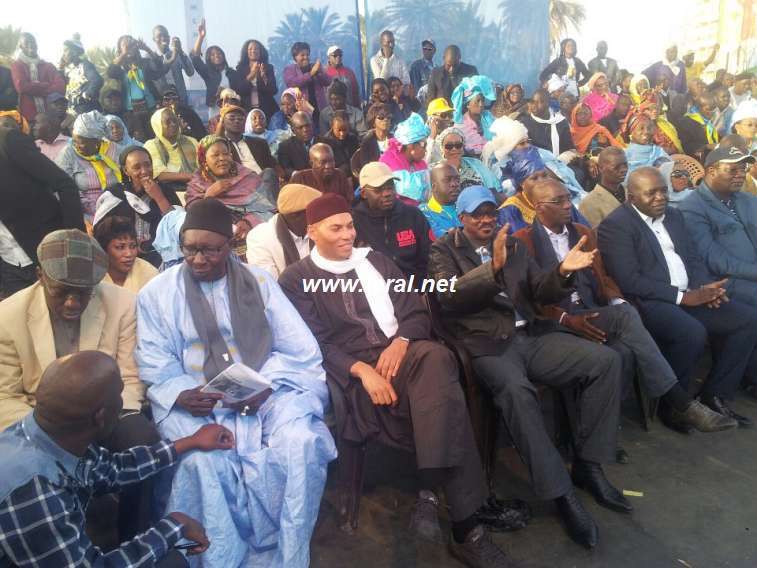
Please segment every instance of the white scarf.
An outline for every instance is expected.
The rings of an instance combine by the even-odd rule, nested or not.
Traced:
[[[544,124],[549,124],[551,127],[551,137],[552,153],[557,157],[560,153],[560,141],[557,124],[566,119],[562,114],[556,113],[550,108],[550,118],[546,119],[541,118],[533,114],[530,115],[537,123]]]
[[[17,54],[17,59],[26,64],[29,69],[30,75],[30,80],[33,82],[39,82],[39,75],[38,66],[41,61],[39,58],[31,58],[19,51]],[[46,111],[45,101],[45,97],[32,96],[37,113],[42,113]]]
[[[676,59],[672,61],[666,60],[668,59],[663,59],[662,63],[670,69],[674,76],[678,76],[680,72],[680,59]]]
[[[362,287],[362,292],[365,296],[372,314],[385,336],[390,339],[396,334],[398,327],[393,305],[387,289],[386,282],[381,274],[366,257],[371,250],[370,248],[353,248],[350,258],[342,261],[329,260],[323,257],[318,251],[317,246],[311,250],[310,257],[315,265],[322,270],[339,275],[355,270]]]
[[[93,221],[93,226],[98,224],[107,214],[121,204],[122,200],[114,195],[110,191],[105,191],[98,197],[95,208],[95,213]],[[150,211],[150,207],[138,196],[128,191],[124,191],[128,203],[139,215],[145,215]]]

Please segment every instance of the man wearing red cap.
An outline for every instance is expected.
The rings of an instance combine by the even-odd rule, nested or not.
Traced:
[[[404,275],[389,258],[368,248],[353,248],[356,234],[349,205],[340,195],[325,194],[307,205],[308,236],[315,244],[309,257],[287,267],[278,282],[315,335],[323,353],[324,364],[333,392],[340,391],[350,409],[348,413],[339,412],[336,402],[338,428],[345,443],[363,443],[370,439],[416,454],[421,489],[411,525],[415,533],[428,539],[442,541],[438,522],[436,488],[443,486],[450,509],[453,536],[449,551],[469,566],[510,566],[509,561],[483,531],[476,513],[483,506],[486,495],[484,479],[453,355],[441,345],[430,340],[430,319],[418,294],[400,292],[389,283],[404,279]],[[320,289],[305,291],[307,283],[320,284]],[[339,287],[326,291],[331,284]]]

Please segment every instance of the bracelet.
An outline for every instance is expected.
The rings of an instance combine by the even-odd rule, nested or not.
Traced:
[[[562,325],[563,323],[564,318],[568,315],[567,312],[563,312],[560,317],[559,320],[558,324]]]

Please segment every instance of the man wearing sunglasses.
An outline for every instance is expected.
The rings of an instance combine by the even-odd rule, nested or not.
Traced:
[[[432,71],[435,66],[433,59],[436,52],[435,42],[431,39],[424,39],[421,44],[422,50],[422,57],[412,63],[409,71],[411,83],[416,94],[423,86],[427,84]]]
[[[336,45],[332,45],[327,49],[328,64],[326,71],[327,76],[332,78],[332,85],[337,81],[342,82],[347,88],[346,103],[352,107],[360,107],[362,101],[360,95],[359,84],[353,70],[343,64],[344,56],[342,48]]]

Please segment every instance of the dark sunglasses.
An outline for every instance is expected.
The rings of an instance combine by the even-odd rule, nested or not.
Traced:
[[[675,171],[671,173],[671,178],[690,178],[690,175],[688,171],[682,170],[678,170],[680,171]]]
[[[456,142],[454,143],[445,143],[444,145],[444,149],[449,150],[459,150],[463,148],[463,143],[461,142]]]
[[[435,49],[434,47],[430,46],[425,46],[421,48],[423,49],[421,50],[426,51],[434,51]]]
[[[377,120],[387,120],[391,119],[391,116],[382,114],[378,114],[375,118]]]

